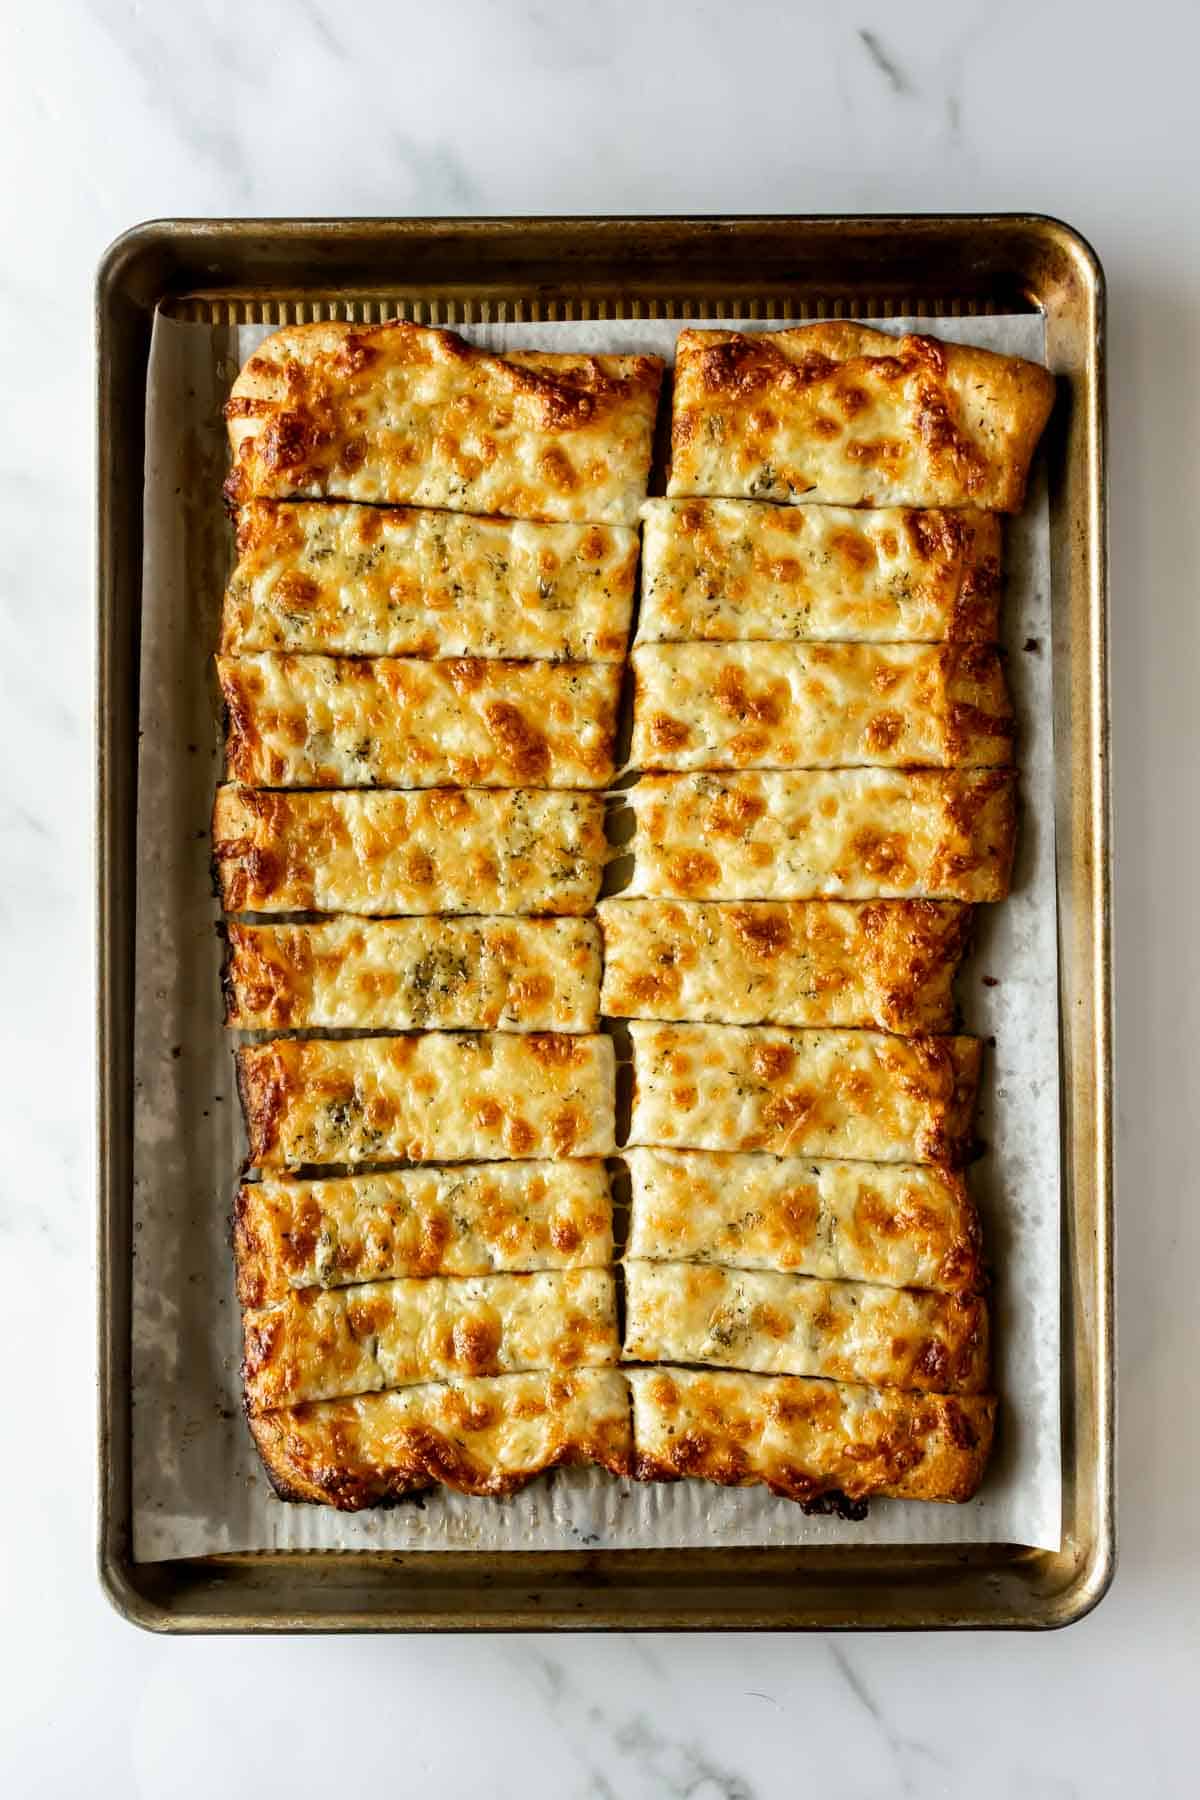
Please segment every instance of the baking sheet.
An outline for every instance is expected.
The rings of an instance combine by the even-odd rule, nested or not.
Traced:
[[[266,1549],[613,1549],[845,1543],[904,1544],[1007,1542],[1058,1550],[1061,1535],[1058,1007],[1054,865],[1048,501],[1039,464],[1024,515],[1007,525],[1005,626],[1024,800],[1013,893],[1004,905],[980,909],[975,951],[959,982],[966,1028],[996,1042],[985,1063],[979,1127],[988,1151],[972,1172],[994,1274],[995,1383],[1002,1402],[997,1450],[979,1497],[962,1507],[874,1501],[864,1523],[812,1517],[760,1490],[726,1492],[700,1483],[639,1487],[590,1470],[561,1471],[507,1500],[474,1500],[437,1491],[391,1511],[349,1516],[275,1500],[240,1415],[240,1340],[227,1219],[245,1146],[234,1088],[230,1036],[220,1024],[218,910],[209,879],[208,818],[220,760],[214,739],[210,657],[233,546],[219,499],[227,458],[221,408],[236,370],[271,328],[188,324],[156,319],[147,386],[136,945],[133,1350],[133,1519],[135,1560]],[[679,321],[604,321],[470,327],[465,335],[485,346],[672,352]],[[1038,314],[883,323],[1042,359],[1045,333]]]

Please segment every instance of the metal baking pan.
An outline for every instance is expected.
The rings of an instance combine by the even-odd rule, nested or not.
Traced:
[[[1081,1618],[1107,1591],[1115,1560],[1111,1101],[1112,1097],[1103,271],[1086,241],[1060,221],[1028,215],[444,220],[168,221],[138,226],[111,246],[98,273],[98,580],[99,1560],[103,1588],[131,1622],[163,1632],[539,1629],[883,1629],[1062,1626]],[[386,313],[436,323],[599,316],[809,317],[1043,311],[1049,359],[1063,393],[1048,438],[1052,531],[1062,1092],[1063,1547],[1055,1554],[999,1543],[965,1548],[846,1547],[545,1553],[282,1552],[137,1563],[132,1559],[130,1350],[133,954],[144,405],[152,316],[159,305],[182,317],[228,322]]]

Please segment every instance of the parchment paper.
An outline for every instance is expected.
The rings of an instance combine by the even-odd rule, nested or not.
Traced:
[[[1023,808],[1013,895],[1004,905],[980,908],[976,949],[959,982],[967,1029],[996,1042],[985,1061],[979,1128],[989,1150],[972,1172],[994,1273],[995,1384],[1002,1400],[997,1450],[980,1496],[963,1507],[876,1501],[862,1524],[814,1517],[759,1490],[725,1491],[697,1482],[638,1487],[590,1470],[561,1471],[508,1500],[473,1500],[437,1491],[399,1509],[349,1516],[275,1500],[240,1412],[239,1339],[228,1219],[245,1144],[233,1082],[232,1039],[220,1023],[218,917],[209,874],[208,814],[220,768],[214,737],[211,659],[232,545],[219,494],[228,459],[220,410],[237,367],[267,333],[267,327],[216,328],[157,319],[148,378],[140,711],[139,850],[136,968],[133,1412],[134,1556],[139,1560],[272,1548],[489,1549],[629,1548],[812,1543],[1015,1543],[1056,1550],[1060,1544],[1058,1019],[1047,495],[1039,467],[1024,516],[1007,525],[1005,639],[1018,722]],[[485,346],[673,351],[677,321],[605,321],[468,328],[466,336]],[[1045,339],[1038,315],[920,321],[919,330],[1041,359]]]

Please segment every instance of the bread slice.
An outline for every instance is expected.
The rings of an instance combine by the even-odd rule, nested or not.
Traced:
[[[854,1502],[874,1497],[949,1502],[969,1501],[981,1483],[992,1447],[996,1410],[994,1397],[921,1394],[820,1380],[660,1367],[627,1372],[632,1395],[636,1473],[645,1481],[673,1481],[692,1476],[730,1487],[765,1486],[781,1497],[807,1504],[835,1492]]]
[[[474,347],[454,332],[403,322],[375,325],[323,322],[285,327],[265,340],[239,372],[225,408],[234,463],[225,494],[234,507],[256,497],[326,498],[538,519],[634,525],[646,491],[663,362],[659,357],[522,351],[497,354]]]
[[[851,322],[830,321],[757,334],[723,330],[684,330],[677,340],[672,423],[672,463],[667,495],[729,496],[782,502],[850,506],[970,507],[1015,514],[1023,505],[1029,464],[1055,400],[1054,376],[1033,362],[918,334],[894,336]]]
[[[620,1372],[608,1368],[465,1379],[289,1408],[251,1416],[250,1424],[271,1483],[281,1498],[354,1511],[388,1503],[439,1484],[464,1494],[495,1497],[513,1493],[544,1472],[565,1465],[594,1463],[617,1475],[628,1475],[633,1467],[628,1385]]]

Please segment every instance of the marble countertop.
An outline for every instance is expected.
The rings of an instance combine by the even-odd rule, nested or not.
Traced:
[[[1195,114],[1200,13],[1183,3],[1105,9],[1081,0],[887,6],[579,4],[292,4],[175,6],[42,0],[8,19],[0,127],[7,176],[0,290],[6,431],[0,538],[5,755],[0,763],[7,1171],[0,1189],[0,1251],[8,1278],[0,1326],[10,1372],[0,1501],[5,1634],[0,1652],[0,1792],[24,1795],[202,1795],[369,1787],[455,1796],[687,1796],[691,1800],[762,1800],[817,1788],[837,1796],[1051,1796],[1194,1792],[1191,1727],[1200,1671],[1197,1405],[1200,1321],[1187,1271],[1200,1261],[1200,1211],[1187,1150],[1200,1080],[1199,836],[1194,828],[1200,628],[1195,525],[1200,424],[1200,141]],[[1122,1562],[1112,1593],[1084,1623],[1059,1636],[159,1641],[124,1625],[103,1601],[93,1571],[91,803],[91,280],[106,242],[152,215],[877,210],[1047,210],[1082,228],[1105,259],[1109,279],[1119,1054]]]

